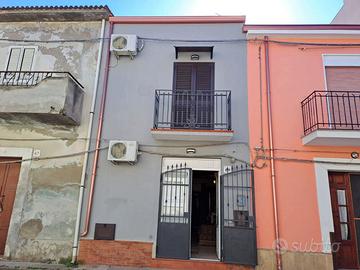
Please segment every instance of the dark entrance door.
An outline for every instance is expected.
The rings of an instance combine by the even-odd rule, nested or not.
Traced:
[[[217,213],[217,200],[216,192],[217,180],[216,182],[218,171],[200,171],[197,170],[193,171],[192,192],[192,204],[191,227],[191,258],[211,259],[218,260],[216,252],[216,247]]]
[[[347,173],[329,173],[330,192],[334,226],[334,232],[331,236],[331,240],[333,249],[333,253],[334,269],[352,269],[359,268],[357,249],[356,233],[355,230],[354,213],[352,195],[350,183],[350,175]]]
[[[208,129],[213,129],[214,125],[214,63],[188,63],[178,62],[174,64],[173,100],[172,121],[173,123],[172,128]]]
[[[157,244],[157,257],[181,259],[190,259],[190,239],[191,217],[191,194],[192,170],[181,165],[173,166],[162,174],[160,188],[159,225],[158,223]]]
[[[221,199],[222,241],[222,258],[224,262],[256,266],[257,262],[256,229],[255,222],[254,193],[253,170],[247,167],[234,167],[231,172],[221,176]]]
[[[12,162],[18,160],[14,158],[0,158],[0,255],[4,254],[4,250],[6,242],[9,227],[16,191],[19,176],[20,168],[20,163],[1,163],[6,161]]]

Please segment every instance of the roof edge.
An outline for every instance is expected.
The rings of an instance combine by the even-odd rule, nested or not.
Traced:
[[[115,16],[110,18],[110,22],[116,23],[131,24],[188,24],[194,24],[199,23],[197,24],[206,23],[245,23],[246,17],[244,16]]]
[[[358,24],[351,25],[349,24],[304,24],[272,25],[266,25],[262,24],[254,25],[249,24],[243,26],[243,32],[247,32],[250,30],[360,30],[360,25]]]

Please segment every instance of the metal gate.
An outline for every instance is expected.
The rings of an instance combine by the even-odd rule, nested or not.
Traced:
[[[257,265],[256,232],[255,219],[253,170],[248,167],[236,167],[232,167],[232,171],[221,176],[221,209],[222,253],[222,259],[224,262],[231,263],[251,265]]]
[[[166,168],[169,170],[161,174],[159,215],[157,239],[157,257],[181,259],[189,259],[190,257],[191,206],[191,194],[192,172],[191,168],[186,168],[186,164],[181,164]]]

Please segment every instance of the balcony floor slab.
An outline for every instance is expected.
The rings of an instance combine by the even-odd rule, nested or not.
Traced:
[[[191,141],[221,141],[226,142],[231,140],[235,132],[231,130],[194,130],[172,129],[151,129],[151,133],[154,138],[158,140],[168,140]]]
[[[302,140],[303,145],[316,146],[360,146],[360,130],[316,130],[303,137]]]

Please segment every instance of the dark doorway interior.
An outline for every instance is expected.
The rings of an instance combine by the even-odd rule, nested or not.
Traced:
[[[192,206],[191,229],[191,258],[212,259],[218,259],[216,253],[216,225],[217,221],[216,192],[217,176],[216,172],[206,171],[193,171],[192,194]]]

